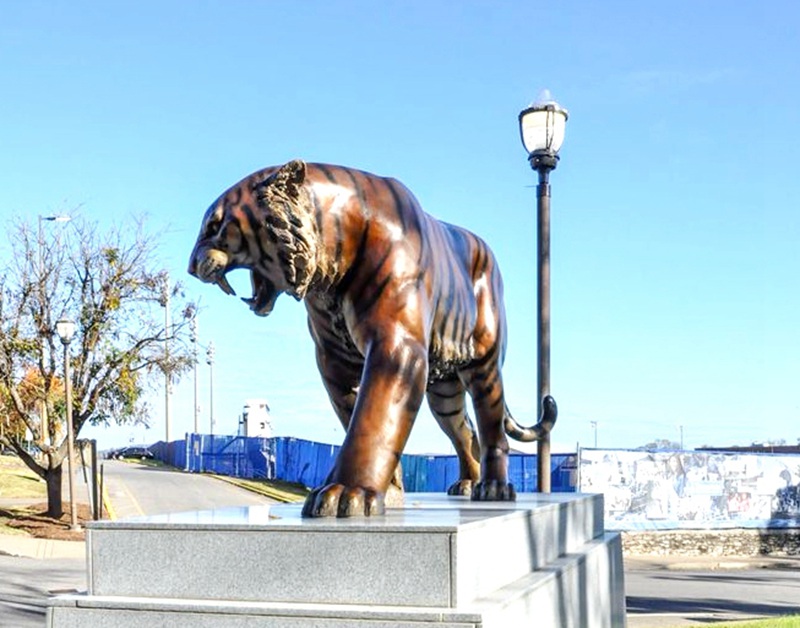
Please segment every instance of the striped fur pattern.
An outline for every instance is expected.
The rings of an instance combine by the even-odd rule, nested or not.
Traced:
[[[189,265],[189,273],[232,294],[225,274],[236,268],[250,269],[253,293],[243,300],[257,316],[269,315],[278,296],[284,292],[304,301],[320,373],[335,411],[347,432],[343,446],[325,485],[314,490],[304,504],[304,517],[382,514],[386,494],[399,467],[398,462],[424,397],[437,421],[453,443],[460,461],[460,479],[447,491],[452,494],[470,494],[474,500],[514,500],[514,490],[507,478],[508,433],[520,440],[534,440],[553,427],[556,406],[548,397],[541,422],[527,429],[514,422],[505,405],[501,373],[506,337],[502,279],[493,254],[483,240],[466,230],[434,219],[423,211],[412,193],[398,181],[343,167],[294,161],[256,172],[227,190],[207,210]],[[477,422],[477,434],[466,411],[466,394],[470,394]]]

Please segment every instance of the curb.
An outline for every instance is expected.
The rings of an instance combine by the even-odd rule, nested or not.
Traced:
[[[705,572],[769,569],[797,569],[800,565],[797,558],[789,557],[739,556],[731,556],[727,557],[717,556],[705,559],[697,557],[683,557],[667,558],[660,556],[637,555],[635,556],[625,556],[623,560],[626,568],[631,567],[650,570],[677,571],[707,571]]]
[[[266,497],[282,503],[294,503],[303,500],[301,496],[294,495],[275,489],[265,486],[254,486],[246,482],[240,482],[238,478],[211,473],[210,472],[209,476],[236,486],[243,489]]]
[[[102,482],[102,493],[101,497],[103,505],[105,512],[110,520],[115,520],[118,518],[108,493],[108,486],[106,482]]]

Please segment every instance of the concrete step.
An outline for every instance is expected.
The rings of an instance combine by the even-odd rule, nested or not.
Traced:
[[[117,628],[150,628],[154,626],[192,626],[196,628],[341,628],[348,626],[363,628],[520,628],[531,626],[587,628],[613,628],[625,626],[624,588],[620,537],[616,532],[587,543],[579,552],[561,557],[545,568],[532,573],[488,595],[456,608],[379,605],[312,604],[103,596],[62,596],[53,600],[48,611],[48,627],[53,628],[89,628],[111,624]]]

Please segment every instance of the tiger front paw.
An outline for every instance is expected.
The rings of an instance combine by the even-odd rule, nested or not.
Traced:
[[[474,501],[516,501],[515,489],[511,483],[504,482],[500,482],[496,480],[482,480],[474,485],[471,499]]]
[[[462,479],[453,483],[447,490],[447,495],[454,496],[468,496],[472,495],[473,489],[473,481],[470,479]]]
[[[385,504],[384,495],[376,491],[357,486],[348,486],[341,484],[333,483],[314,490],[307,496],[302,511],[302,516],[307,518],[328,517],[345,517],[383,515],[385,511]]]

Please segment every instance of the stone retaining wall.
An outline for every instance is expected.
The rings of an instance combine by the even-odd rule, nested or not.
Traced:
[[[723,530],[687,530],[622,532],[623,554],[629,556],[800,556],[800,529],[774,530],[727,529]]]

